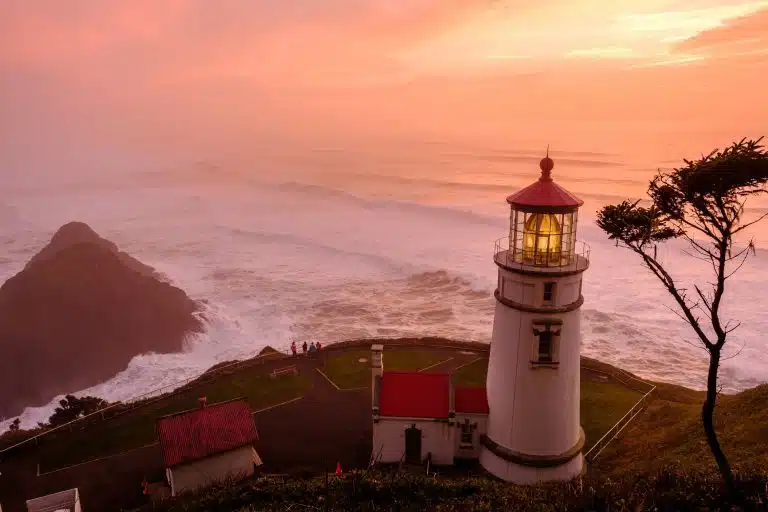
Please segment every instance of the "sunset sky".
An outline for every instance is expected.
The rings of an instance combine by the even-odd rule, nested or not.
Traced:
[[[546,125],[549,139],[566,146],[573,123],[597,128],[620,122],[650,134],[663,121],[668,129],[692,129],[709,144],[728,136],[753,136],[768,131],[768,109],[764,89],[768,66],[768,0],[541,0],[537,2],[518,0],[0,0],[0,136],[0,149],[16,153],[16,163],[33,139],[46,133],[50,143],[80,135],[81,141],[96,135],[154,145],[161,134],[170,145],[197,137],[216,148],[258,133],[314,130],[348,133],[354,127],[395,131],[400,127],[431,133],[468,130],[478,137],[503,133],[512,137],[525,121],[527,135],[538,141]],[[727,132],[711,133],[713,123]],[[582,145],[584,133],[570,146]]]

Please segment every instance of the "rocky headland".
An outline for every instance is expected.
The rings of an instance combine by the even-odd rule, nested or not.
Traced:
[[[168,353],[181,351],[186,335],[202,330],[202,324],[197,314],[200,306],[182,290],[169,284],[151,267],[120,251],[115,244],[101,237],[83,222],[71,222],[61,227],[46,246],[29,261],[22,271],[6,281],[0,288],[0,418],[18,415],[25,407],[44,405],[59,394],[70,393],[98,384],[122,371],[134,356],[147,352]]]

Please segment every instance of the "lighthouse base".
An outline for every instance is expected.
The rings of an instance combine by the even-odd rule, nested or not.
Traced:
[[[480,463],[484,469],[496,477],[508,482],[521,485],[528,485],[551,481],[567,481],[582,475],[584,468],[584,458],[582,453],[583,439],[567,453],[555,458],[543,456],[542,457],[519,454],[497,444],[486,437],[483,441],[483,445],[480,454]]]

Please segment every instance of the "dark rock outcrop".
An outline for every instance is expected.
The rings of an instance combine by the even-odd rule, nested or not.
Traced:
[[[50,241],[23,269],[0,287],[0,418],[19,414],[24,407],[44,405],[57,395],[74,392],[101,383],[123,370],[134,355],[148,352],[167,353],[180,351],[186,335],[202,329],[202,325],[195,313],[199,306],[181,290],[162,280],[153,269],[119,250],[114,244],[100,237],[84,223],[72,222],[60,228]]]

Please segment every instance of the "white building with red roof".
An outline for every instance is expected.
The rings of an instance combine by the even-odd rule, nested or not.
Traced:
[[[585,439],[580,423],[580,308],[583,303],[582,276],[589,266],[589,248],[576,240],[577,213],[583,202],[552,180],[551,172],[555,163],[548,156],[540,161],[541,175],[539,180],[506,199],[511,208],[510,237],[497,241],[494,256],[498,271],[495,311],[486,384],[485,388],[456,388],[447,374],[385,372],[381,345],[372,345],[372,367],[373,457],[383,462],[420,462],[429,457],[434,464],[450,464],[459,458],[477,458],[488,472],[506,481],[527,484],[550,480],[566,480],[582,474],[584,466],[582,451]]]
[[[255,467],[263,464],[254,447],[254,442],[259,439],[251,410],[246,401],[241,399],[207,405],[205,398],[201,397],[200,408],[163,417],[157,421],[157,433],[166,471],[166,476],[173,496],[185,491],[197,489],[230,479],[240,479],[254,475]]]
[[[480,449],[479,436],[485,433],[488,410],[485,388],[456,388],[450,375],[444,373],[392,372],[384,371],[383,345],[372,345],[373,397],[373,455],[377,461],[385,463],[405,462],[410,463],[420,463],[429,458],[432,464],[443,465],[453,464],[456,459],[478,459]]]

